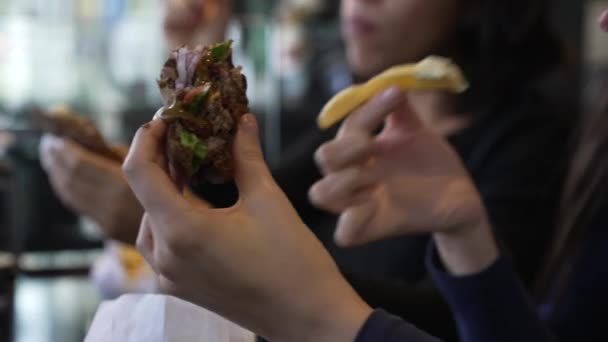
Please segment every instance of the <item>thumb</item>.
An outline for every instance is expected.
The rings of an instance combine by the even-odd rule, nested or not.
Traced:
[[[235,181],[240,193],[245,194],[253,191],[262,181],[272,177],[264,159],[262,150],[259,139],[259,129],[257,121],[253,114],[246,114],[241,117],[235,139],[233,148],[233,152],[235,165]]]
[[[164,142],[167,126],[162,120],[154,120],[142,126],[137,132],[123,166],[124,173],[130,186],[138,200],[154,220],[163,219],[165,214],[171,217],[182,212],[189,205],[167,173],[164,166]]]

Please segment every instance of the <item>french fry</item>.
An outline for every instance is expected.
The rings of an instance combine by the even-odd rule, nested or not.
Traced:
[[[436,56],[431,56],[415,64],[407,64],[390,68],[364,84],[352,86],[342,91],[335,96],[325,105],[317,119],[318,126],[322,129],[327,129],[347,116],[353,111],[378,93],[392,86],[398,86],[403,90],[441,89],[457,93],[461,93],[467,90],[469,85],[462,72],[451,60]]]

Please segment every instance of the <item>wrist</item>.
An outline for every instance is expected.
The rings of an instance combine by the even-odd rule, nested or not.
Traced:
[[[362,327],[372,313],[372,308],[363,301],[346,281],[340,276],[338,282],[334,281],[322,291],[318,291],[318,287],[310,286],[317,289],[311,296],[301,296],[301,303],[293,306],[298,307],[297,313],[283,316],[288,320],[282,324],[281,332],[270,339],[274,341],[323,342],[350,342],[354,341]]]
[[[306,338],[306,341],[316,341],[337,342],[341,341],[348,342],[354,342],[361,329],[373,311],[371,307],[364,302],[353,290],[353,295],[346,297],[344,301],[332,304],[328,304],[325,308],[325,314],[319,317],[317,324],[311,335]]]
[[[483,215],[471,225],[455,230],[435,233],[433,237],[440,258],[447,270],[452,274],[456,276],[464,276],[478,273],[490,266],[499,256],[498,248],[494,239],[489,221],[485,215]]]

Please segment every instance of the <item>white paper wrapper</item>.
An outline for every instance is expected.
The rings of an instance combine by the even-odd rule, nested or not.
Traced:
[[[192,304],[170,296],[147,294],[149,295],[126,295],[115,300],[102,303],[99,308],[86,338],[84,342],[106,342],[110,341],[125,342],[256,342],[255,334],[207,310]]]

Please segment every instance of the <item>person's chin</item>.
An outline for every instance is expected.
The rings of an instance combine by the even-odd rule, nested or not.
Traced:
[[[367,79],[372,77],[377,74],[383,70],[381,63],[378,63],[376,58],[367,54],[359,53],[352,51],[348,51],[348,60],[350,68],[353,74],[358,78],[363,79]]]

